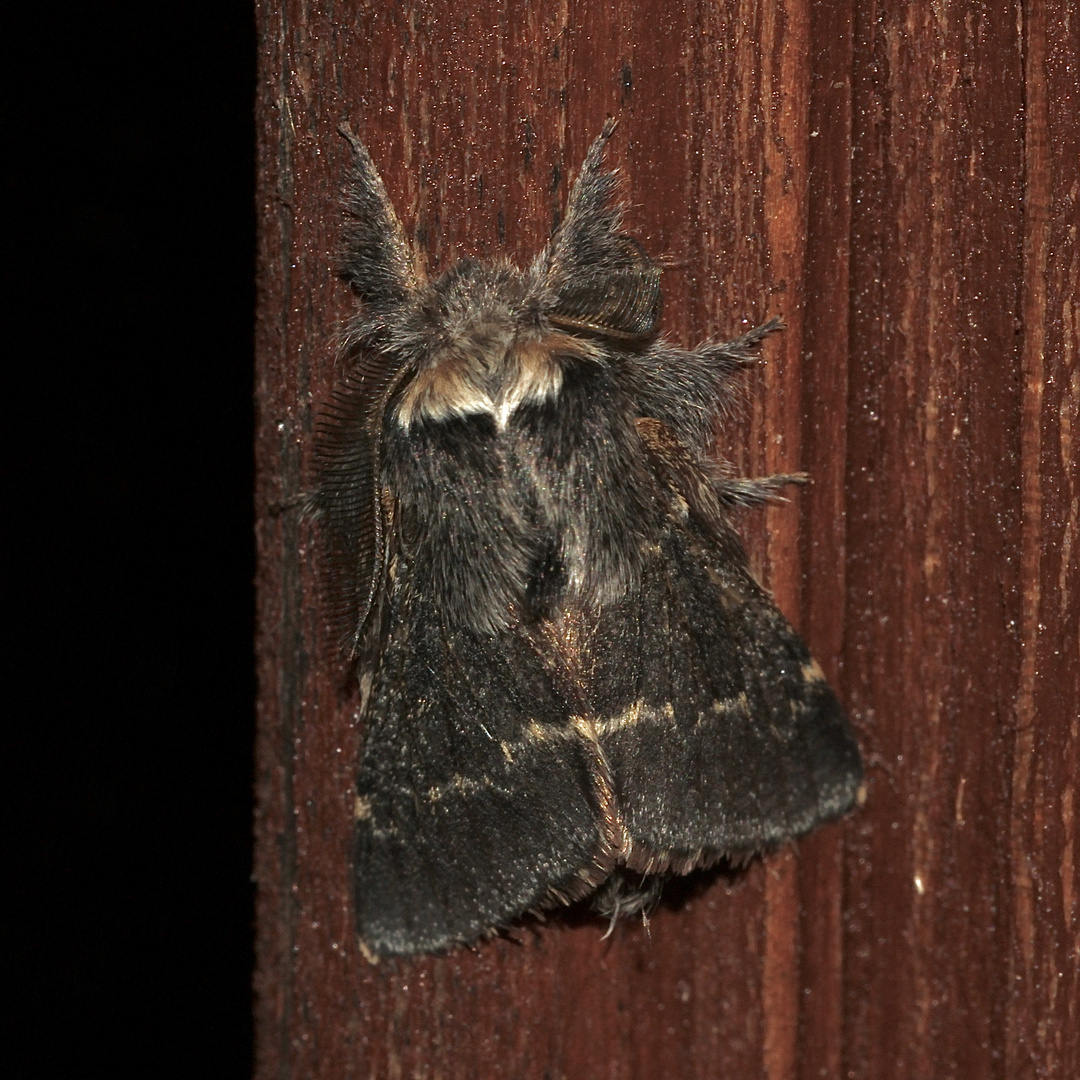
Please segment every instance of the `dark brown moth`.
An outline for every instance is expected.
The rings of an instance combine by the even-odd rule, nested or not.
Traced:
[[[859,752],[841,708],[801,640],[751,575],[731,519],[736,507],[766,500],[794,478],[736,479],[705,452],[736,377],[775,322],[730,341],[684,350],[659,339],[660,270],[621,228],[613,176],[601,163],[611,121],[588,153],[557,232],[528,269],[464,260],[433,281],[422,272],[366,150],[346,129],[354,154],[347,195],[343,274],[361,303],[345,334],[344,374],[320,425],[317,512],[332,614],[358,667],[365,735],[357,779],[354,860],[356,915],[361,945],[371,956],[435,951],[475,941],[533,911],[590,895],[607,915],[642,909],[663,877],[776,846],[851,808],[862,780]]]

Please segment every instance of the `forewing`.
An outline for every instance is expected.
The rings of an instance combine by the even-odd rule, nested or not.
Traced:
[[[597,750],[573,727],[570,708],[555,686],[537,649],[516,630],[487,635],[450,626],[405,566],[393,568],[385,647],[365,711],[368,727],[358,779],[355,851],[357,920],[361,940],[373,955],[435,951],[472,942],[535,908],[585,894],[606,876],[614,857],[604,832],[603,793],[597,781]]]
[[[840,705],[800,638],[750,574],[739,541],[726,525],[706,475],[665,431],[662,439],[642,428],[662,481],[676,497],[659,539],[648,549],[639,589],[604,612],[596,637],[594,699],[600,703],[599,740],[611,769],[614,792],[629,843],[626,861],[633,868],[686,870],[721,856],[761,851],[844,813],[854,804],[862,776],[858,746]]]

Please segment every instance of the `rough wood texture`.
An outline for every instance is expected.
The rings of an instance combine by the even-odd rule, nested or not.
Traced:
[[[1080,1076],[1080,935],[1074,806],[1080,721],[1080,480],[1074,436],[1080,409],[1080,120],[1080,10],[1075,2],[1006,7],[918,2],[904,7],[846,0],[776,4],[615,3],[324,4],[260,3],[259,587],[260,636],[258,1076],[263,1077],[614,1077],[904,1078]],[[604,941],[595,922],[559,923],[447,958],[367,965],[353,941],[348,865],[356,710],[314,604],[308,528],[282,507],[310,484],[312,408],[333,381],[333,336],[350,304],[331,268],[346,147],[333,129],[346,118],[367,142],[406,224],[437,264],[505,249],[527,259],[547,238],[587,144],[609,113],[624,121],[611,151],[626,173],[632,230],[665,262],[666,334],[687,344],[779,313],[789,327],[747,382],[747,412],[721,440],[746,471],[808,469],[815,485],[793,503],[745,520],[759,572],[798,624],[851,709],[870,764],[870,802],[856,817],[654,916],[650,936],[631,924]]]

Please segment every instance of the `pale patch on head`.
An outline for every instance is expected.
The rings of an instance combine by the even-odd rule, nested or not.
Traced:
[[[415,422],[424,420],[441,421],[494,411],[494,404],[490,395],[480,381],[484,362],[477,355],[457,350],[447,350],[430,366],[421,371],[409,382],[396,407],[396,420],[401,427],[407,428]]]
[[[803,677],[807,682],[818,683],[826,681],[824,673],[816,661],[811,658],[809,662],[802,665],[801,672]]]
[[[359,796],[355,798],[354,807],[354,819],[358,821],[370,820],[372,813],[372,807],[369,799]]]
[[[524,404],[538,404],[556,397],[561,390],[565,363],[570,358],[586,359],[596,357],[595,347],[566,334],[554,333],[541,337],[513,338],[508,328],[485,327],[485,332],[462,337],[438,355],[409,382],[396,406],[395,415],[398,424],[406,428],[418,421],[437,421],[483,414],[491,415],[499,429],[505,428],[515,411]]]

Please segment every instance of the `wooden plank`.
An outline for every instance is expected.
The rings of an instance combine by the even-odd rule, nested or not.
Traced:
[[[260,5],[259,597],[260,637],[258,1075],[266,1077],[696,1077],[1069,1077],[1079,1072],[1077,863],[1074,812],[1080,682],[1077,628],[1078,253],[1076,244],[1080,22],[1074,2],[1012,10],[921,2],[898,9],[850,0],[779,4],[609,3],[330,5],[264,0]],[[449,957],[367,965],[353,940],[348,864],[357,708],[314,603],[309,529],[282,508],[310,485],[312,409],[333,383],[333,338],[351,303],[331,269],[346,148],[333,129],[346,118],[368,143],[407,228],[439,268],[464,254],[532,256],[549,234],[586,147],[608,114],[623,121],[610,153],[625,172],[632,230],[665,265],[665,334],[686,344],[780,313],[789,327],[747,379],[747,413],[720,432],[720,444],[745,472],[805,467],[815,484],[791,504],[745,520],[751,556],[851,707],[871,765],[869,804],[854,818],[657,913],[649,934],[627,925],[605,942],[592,920],[561,921]]]
[[[325,393],[332,376],[332,335],[349,304],[328,265],[338,219],[334,197],[347,157],[333,126],[348,118],[367,141],[408,228],[440,266],[468,251],[486,256],[505,247],[527,259],[547,237],[586,147],[608,113],[624,121],[612,154],[626,169],[633,227],[649,250],[673,263],[666,287],[668,333],[687,343],[781,312],[792,328],[751,383],[758,412],[727,437],[753,469],[799,466],[801,281],[806,193],[806,8],[773,9],[767,19],[751,5],[718,8],[626,5],[535,6],[518,22],[495,3],[454,12],[423,5],[328,15],[296,3],[262,9],[263,236],[261,498],[281,502],[304,490],[311,401]],[[780,1077],[792,1074],[798,995],[795,860],[787,855],[656,914],[649,935],[631,925],[604,942],[598,924],[557,925],[448,958],[368,966],[353,943],[347,878],[351,773],[357,750],[350,699],[341,693],[316,616],[304,602],[312,587],[304,552],[310,538],[285,515],[262,526],[263,598],[260,895],[260,1067],[263,1074],[320,1076],[452,1074],[466,1060],[474,1076],[714,1075],[717,1068]],[[772,516],[767,543],[759,521],[755,548],[790,610],[797,609],[797,510],[786,506]]]
[[[1022,86],[1017,22],[983,6],[938,7],[927,3],[898,7],[858,5],[855,36],[847,510],[847,582],[843,681],[873,760],[869,802],[847,864],[844,1068],[856,1077],[1000,1076],[1004,1048],[1004,977],[1008,954],[1010,871],[1003,835],[1008,817],[1007,783],[1017,663],[1015,619],[1018,611],[1020,360],[1018,271],[1022,260]]]
[[[1020,673],[1015,705],[1008,846],[1013,923],[1009,963],[1006,1071],[1009,1077],[1072,1076],[1080,1070],[1080,884],[1075,811],[1080,723],[1080,568],[1077,557],[1080,517],[1080,451],[1075,437],[1080,411],[1080,254],[1077,238],[1080,210],[1076,163],[1080,160],[1080,133],[1074,104],[1080,94],[1080,25],[1075,4],[1034,4],[1024,10],[1025,159],[1023,293],[1023,391],[1019,464],[1022,502],[1019,634]]]
[[[811,487],[801,496],[802,563],[806,579],[802,594],[801,628],[813,644],[819,662],[834,685],[843,690],[842,654],[845,628],[846,518],[845,493],[847,446],[852,130],[853,3],[849,0],[829,0],[811,5],[810,44],[811,63],[808,143],[807,250],[803,282],[805,310],[803,353],[803,460],[812,473]],[[797,1075],[804,1080],[840,1076],[844,1043],[842,903],[844,899],[843,852],[832,830],[824,830],[800,842],[800,987]]]

